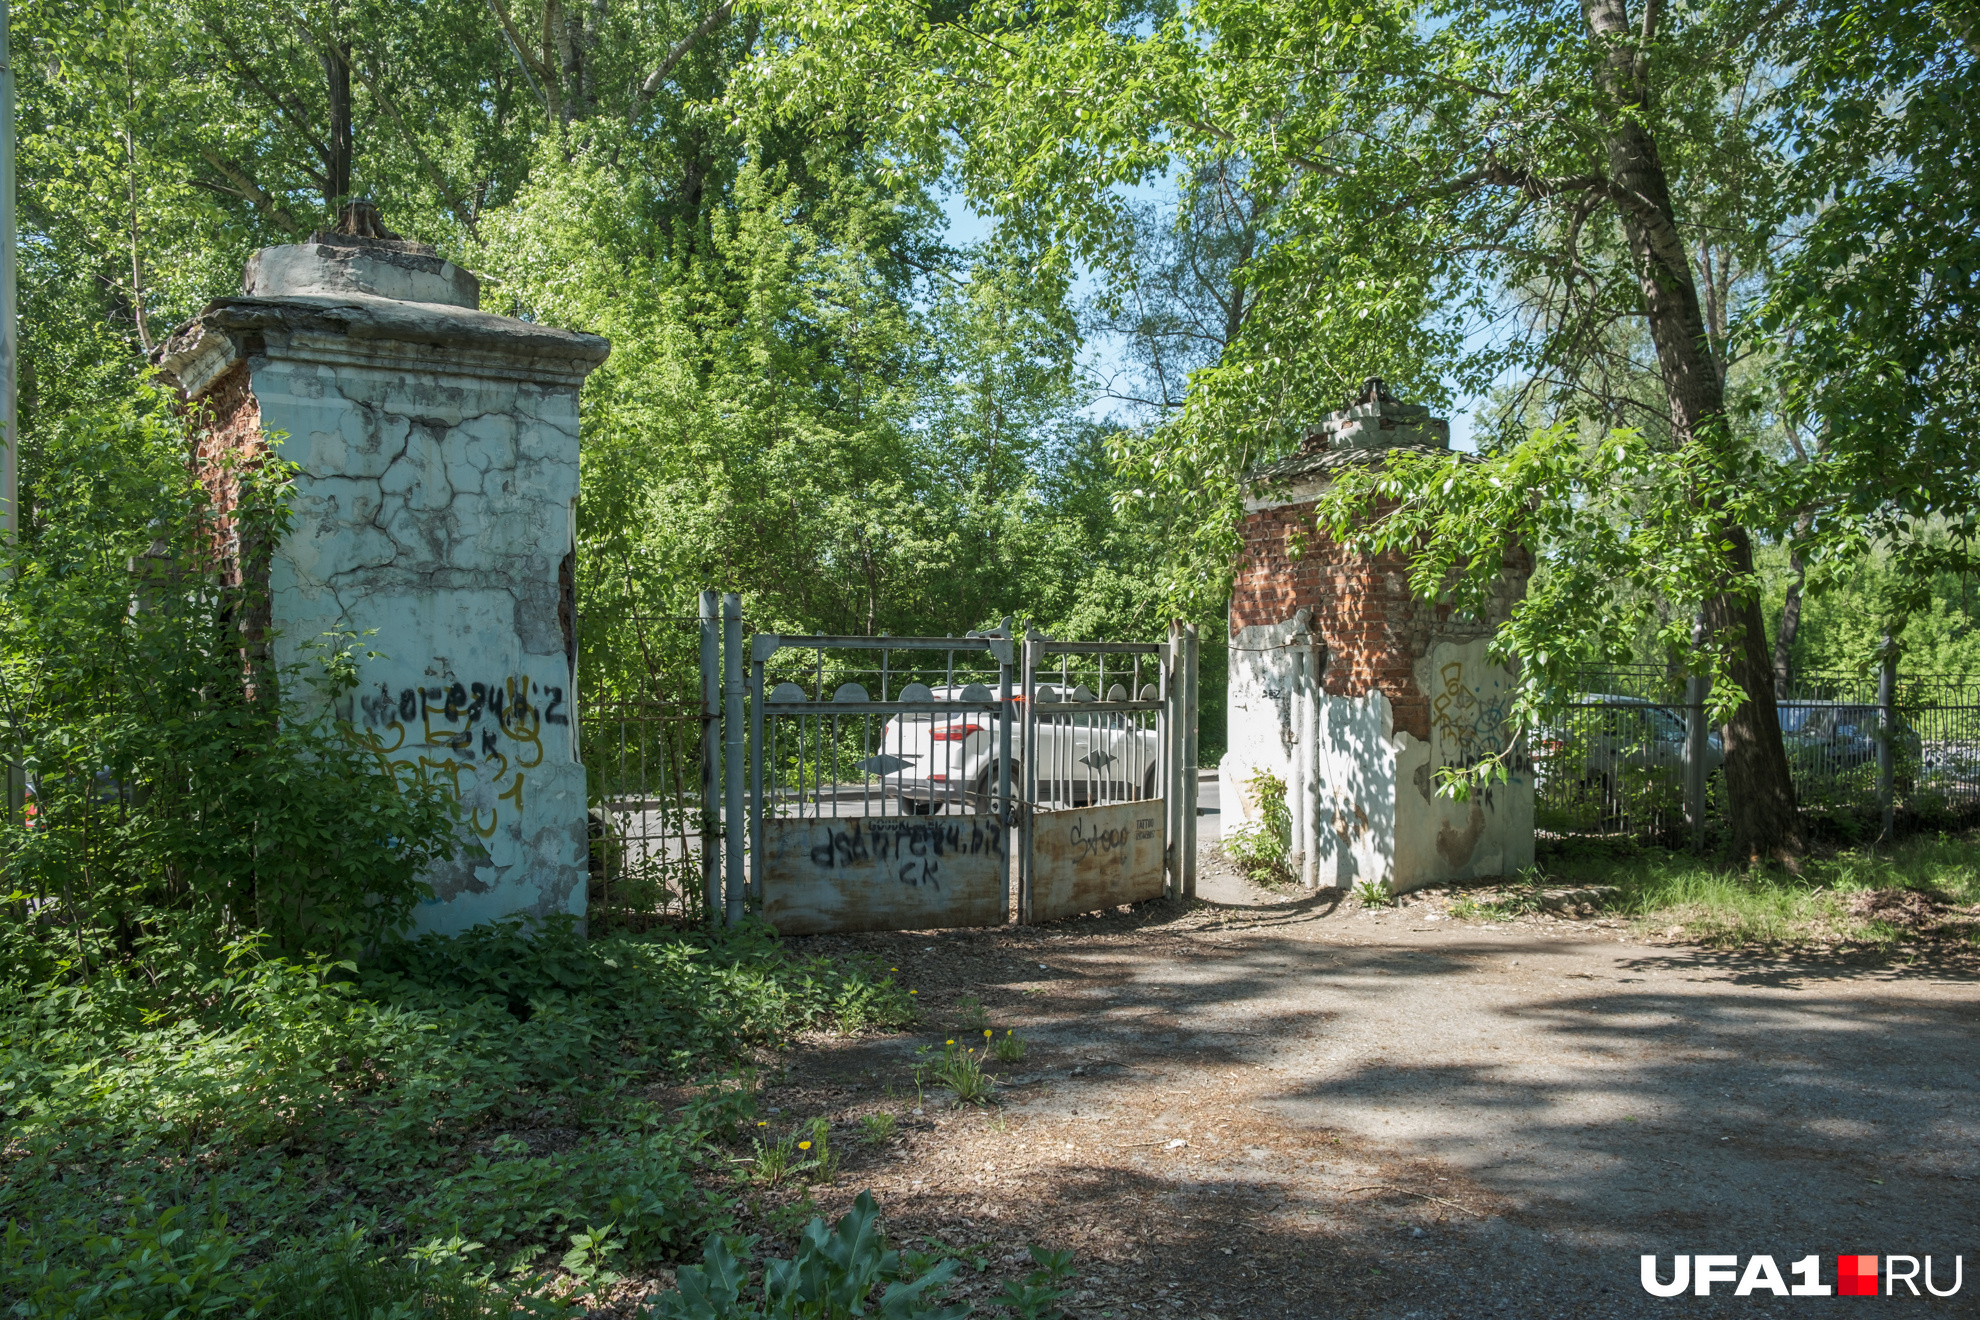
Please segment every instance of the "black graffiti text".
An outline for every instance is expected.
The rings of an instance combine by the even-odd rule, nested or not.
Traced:
[[[1130,831],[1122,828],[1094,830],[1090,833],[1085,830],[1083,822],[1074,822],[1069,833],[1069,842],[1077,851],[1077,861],[1106,856],[1128,846],[1130,839]]]
[[[945,857],[992,856],[1002,859],[1007,856],[1003,825],[992,817],[939,820],[900,818],[857,818],[828,826],[828,837],[810,848],[810,862],[823,871],[887,865],[903,885],[938,887],[939,861]]]

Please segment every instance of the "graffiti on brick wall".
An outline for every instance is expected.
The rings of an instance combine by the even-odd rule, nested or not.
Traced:
[[[569,726],[566,689],[513,674],[497,681],[399,687],[378,682],[375,692],[358,695],[354,735],[378,760],[382,772],[398,783],[440,783],[461,809],[463,818],[480,838],[492,837],[506,809],[519,819],[524,812],[527,773],[544,761],[543,726]]]

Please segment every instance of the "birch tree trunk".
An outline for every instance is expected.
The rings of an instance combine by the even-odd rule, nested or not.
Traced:
[[[1677,227],[1666,170],[1645,120],[1650,119],[1649,65],[1660,0],[1647,0],[1639,25],[1632,26],[1623,0],[1585,0],[1584,12],[1596,46],[1607,58],[1604,86],[1612,104],[1605,142],[1613,196],[1637,273],[1644,311],[1664,382],[1673,434],[1679,444],[1698,444],[1724,423],[1723,374],[1713,355],[1691,260]],[[1721,578],[1723,589],[1704,604],[1704,624],[1725,649],[1729,673],[1746,698],[1722,730],[1732,846],[1742,859],[1789,858],[1803,850],[1791,773],[1778,720],[1772,667],[1754,574],[1752,539],[1745,528],[1723,520],[1718,528],[1727,547]]]

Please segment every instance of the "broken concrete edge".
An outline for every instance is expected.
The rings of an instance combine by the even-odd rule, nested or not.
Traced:
[[[1431,416],[1427,405],[1401,403],[1388,393],[1379,377],[1367,379],[1360,395],[1307,431],[1296,451],[1246,472],[1244,486],[1269,487],[1317,472],[1354,465],[1378,463],[1391,452],[1450,454],[1450,422]]]
[[[188,399],[199,397],[235,364],[249,357],[294,357],[406,368],[406,346],[431,349],[431,369],[449,374],[483,376],[576,386],[610,354],[610,343],[601,336],[549,327],[459,306],[350,294],[337,296],[295,295],[271,298],[244,297],[215,300],[155,351],[152,362],[173,379]]]
[[[1248,492],[1243,503],[1246,512],[1315,500],[1330,481],[1329,473],[1354,466],[1379,464],[1395,453],[1416,453],[1455,456],[1463,463],[1478,463],[1478,456],[1432,444],[1407,442],[1379,447],[1360,447],[1312,451],[1302,450],[1248,471],[1242,482]]]
[[[366,296],[471,309],[479,309],[481,280],[474,274],[439,256],[430,246],[413,242],[345,237],[317,233],[307,243],[261,249],[250,258],[244,273],[242,292],[249,297]]]

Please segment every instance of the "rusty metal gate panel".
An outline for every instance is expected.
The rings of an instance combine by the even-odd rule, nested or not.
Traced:
[[[1017,707],[1012,689],[1014,646],[1006,630],[960,638],[757,635],[750,650],[749,839],[750,892],[758,911],[782,934],[999,925],[1011,917],[1010,846],[1012,746]]]
[[[1045,922],[1118,905],[1160,898],[1165,893],[1164,800],[1157,798],[1035,813],[1031,818],[1034,835],[1030,845],[1033,855],[1030,921]]]
[[[1021,852],[1020,905],[1023,921],[1039,922],[1184,892],[1182,855],[1193,833],[1180,822],[1179,809],[1194,810],[1194,794],[1180,785],[1187,676],[1178,665],[1185,652],[1174,640],[1155,644],[1056,641],[1034,631],[1027,635],[1022,673],[1024,717],[1021,755],[1027,828]]]
[[[994,926],[1005,922],[1009,905],[1008,848],[1003,823],[992,815],[972,816],[879,816],[767,820],[760,837],[766,880],[765,918],[782,934]]]

